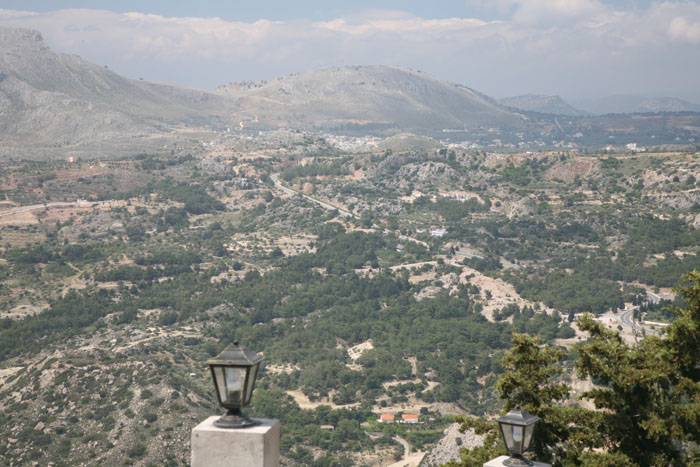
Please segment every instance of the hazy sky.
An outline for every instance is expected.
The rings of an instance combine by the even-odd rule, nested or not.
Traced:
[[[344,65],[381,64],[411,67],[450,81],[458,82],[495,97],[529,93],[559,94],[568,99],[624,93],[679,97],[700,103],[700,3],[696,1],[513,0],[373,1],[182,1],[176,0],[136,1],[0,0],[0,26],[18,26],[39,29],[53,50],[72,53],[128,76],[209,89],[233,80],[264,79],[315,68]]]

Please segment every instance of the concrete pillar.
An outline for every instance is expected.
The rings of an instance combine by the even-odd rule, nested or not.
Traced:
[[[487,462],[487,463],[483,464],[483,467],[500,467],[505,466],[504,462],[511,457],[507,456],[501,456]],[[551,464],[543,463],[527,459],[534,463],[532,467],[551,467]]]
[[[226,429],[217,427],[212,423],[221,416],[213,416],[208,418],[193,429],[191,436],[191,467],[278,467],[280,462],[280,424],[278,419],[253,419],[260,423],[251,427],[236,429]]]

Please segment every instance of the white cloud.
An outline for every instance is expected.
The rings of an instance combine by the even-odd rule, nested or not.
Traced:
[[[77,54],[131,76],[209,88],[231,80],[267,78],[317,67],[372,63],[413,67],[497,96],[529,92],[558,93],[567,95],[630,92],[661,93],[700,97],[700,47],[700,5],[681,1],[653,3],[645,9],[620,9],[596,0],[495,0],[489,4],[511,13],[511,20],[485,21],[474,18],[427,19],[399,11],[376,10],[314,23],[303,20],[282,22],[263,19],[253,22],[236,22],[213,18],[174,18],[138,13],[120,14],[102,10],[79,9],[40,13],[0,10],[0,25],[38,28],[53,49]]]
[[[16,18],[20,18],[32,16],[37,16],[40,14],[33,12],[29,11],[9,10],[4,9],[0,9],[0,20],[7,19]]]
[[[598,0],[522,0],[515,2],[517,7],[512,19],[517,22],[528,24],[564,25],[573,21],[587,20],[596,18],[597,16],[604,15],[610,11],[610,8],[604,5]]]
[[[668,29],[669,36],[673,39],[687,42],[691,44],[700,44],[700,21],[698,22],[690,23],[686,18],[678,16],[674,18],[670,23]]]
[[[379,33],[391,33],[404,34],[423,33],[432,34],[437,32],[442,34],[451,32],[478,28],[486,25],[488,23],[479,19],[469,18],[425,19],[412,15],[399,12],[385,11],[387,12],[375,12],[370,15],[365,15],[354,20],[345,18],[339,18],[329,21],[316,22],[312,25],[319,29],[341,32],[357,36]]]

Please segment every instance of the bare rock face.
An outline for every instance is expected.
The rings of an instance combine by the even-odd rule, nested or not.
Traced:
[[[19,28],[15,29],[2,29],[0,32],[0,41],[6,46],[11,46],[15,43],[25,42],[28,43],[34,43],[41,47],[46,47],[43,43],[43,37],[39,31],[28,29]]]
[[[447,164],[440,162],[433,162],[432,161],[419,164],[408,164],[400,168],[396,174],[397,178],[407,178],[414,179],[418,182],[428,183],[447,184],[453,183],[459,179],[458,174]]]
[[[441,186],[467,183],[465,179],[446,163],[436,161],[416,162],[409,162],[415,155],[411,153],[393,154],[367,171],[366,177],[376,182],[380,181],[388,187],[404,193],[411,187],[422,189],[428,186]]]
[[[75,55],[55,53],[44,43],[41,33],[33,30],[0,28],[0,138],[3,142],[20,146],[27,144],[53,146],[147,136],[156,133],[162,133],[168,125],[203,116],[213,101],[221,101],[214,96],[200,91],[193,91],[128,79],[97,65],[85,61]]]
[[[508,218],[521,217],[529,216],[535,213],[536,209],[536,203],[534,199],[526,197],[512,201],[506,204],[505,212]]]
[[[700,205],[700,190],[694,190],[690,191],[666,194],[659,194],[657,197],[659,201],[662,205],[676,209],[688,209]]]
[[[414,294],[414,298],[418,301],[420,301],[426,298],[433,298],[443,290],[441,287],[433,286],[427,286],[419,291],[418,293]]]
[[[470,429],[464,433],[459,433],[460,424],[456,423],[445,429],[443,437],[437,444],[430,453],[428,453],[420,464],[421,467],[428,467],[439,466],[451,461],[459,461],[461,446],[468,449],[483,445],[483,436],[475,434],[474,429]]]
[[[697,215],[690,219],[689,223],[696,229],[700,228],[700,214]]]

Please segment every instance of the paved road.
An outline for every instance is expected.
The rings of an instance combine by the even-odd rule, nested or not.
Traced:
[[[636,308],[636,307],[629,310],[625,310],[618,314],[618,318],[623,326],[631,327],[635,332],[644,330],[645,333],[649,333],[658,335],[660,334],[659,330],[643,326],[639,324],[633,320],[633,314]],[[663,327],[664,325],[660,323],[652,323],[655,325]]]
[[[287,194],[294,195],[299,195],[310,201],[315,203],[326,209],[331,210],[336,210],[342,215],[346,217],[357,217],[352,213],[348,211],[311,197],[303,194],[300,192],[287,187],[283,185],[279,180],[279,174],[274,174],[270,176],[274,183],[275,187]]]
[[[105,203],[110,201],[100,201],[96,202],[90,201],[79,200],[72,202],[54,202],[43,204],[39,204],[15,207],[7,210],[0,211],[0,217],[4,217],[19,213],[55,207],[74,207],[72,206],[90,207],[101,203]]]
[[[618,318],[624,326],[631,327],[634,331],[641,327],[634,322],[633,318],[634,308],[629,310],[623,311],[619,313]]]

